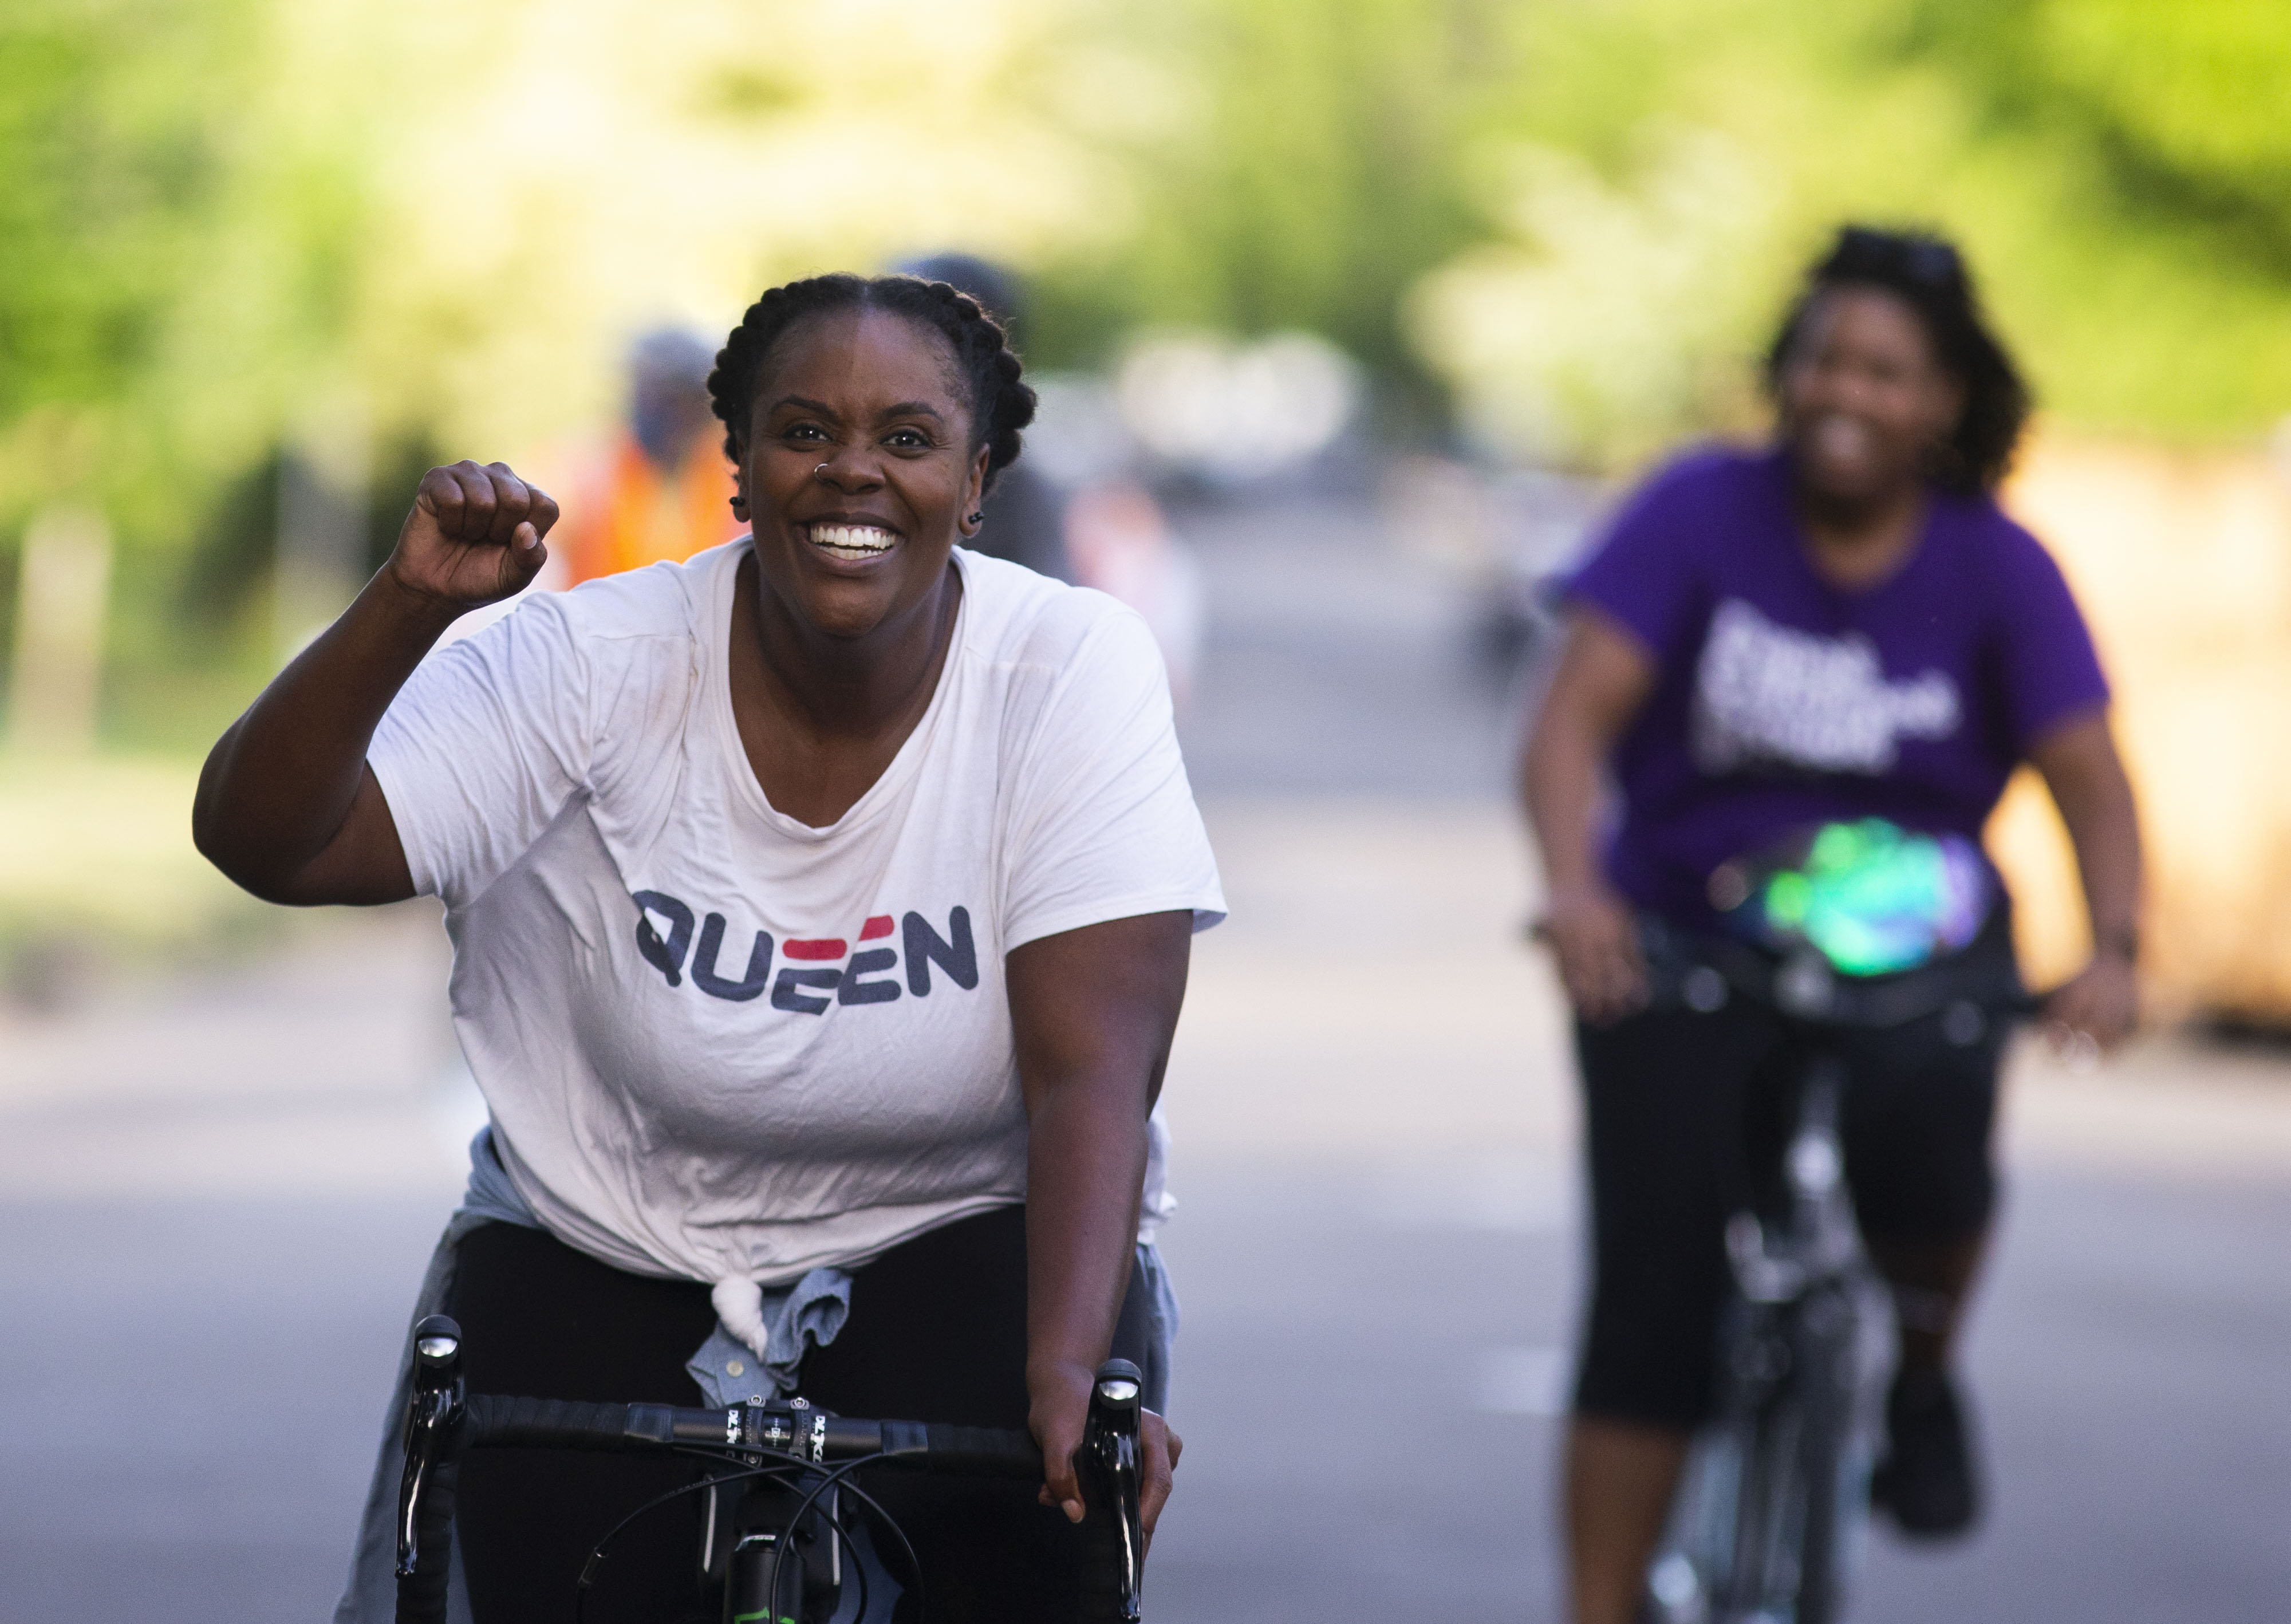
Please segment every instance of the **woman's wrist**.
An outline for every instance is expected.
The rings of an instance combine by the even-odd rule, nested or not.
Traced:
[[[1097,1362],[1087,1355],[1070,1352],[1029,1352],[1026,1355],[1026,1386],[1062,1386],[1074,1380],[1086,1387],[1097,1378]]]
[[[408,671],[439,641],[464,611],[464,607],[404,583],[387,566],[373,577],[340,624],[387,661]]]
[[[374,575],[361,599],[368,599],[392,630],[433,643],[470,607],[406,582],[395,567],[395,558]]]
[[[1033,1354],[1028,1357],[1025,1378],[1030,1392],[1057,1391],[1074,1387],[1085,1391],[1095,1379],[1095,1365],[1086,1358],[1058,1355]]]
[[[1554,880],[1547,885],[1547,911],[1553,913],[1587,908],[1603,908],[1618,903],[1618,895],[1601,875],[1595,872],[1564,880]]]

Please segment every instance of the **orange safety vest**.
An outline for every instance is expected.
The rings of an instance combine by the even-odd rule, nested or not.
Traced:
[[[627,432],[620,434],[599,479],[583,494],[578,508],[567,514],[564,550],[570,585],[665,560],[679,561],[745,533],[747,525],[733,517],[727,502],[736,490],[732,470],[720,448],[720,429],[712,426],[695,436],[676,468],[663,474]]]

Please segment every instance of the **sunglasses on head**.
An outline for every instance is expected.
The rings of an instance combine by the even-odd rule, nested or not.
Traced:
[[[1890,232],[1851,225],[1843,229],[1825,268],[1830,274],[1860,270],[1885,272],[1936,290],[1960,286],[1965,276],[1961,258],[1953,245],[1937,238]]]

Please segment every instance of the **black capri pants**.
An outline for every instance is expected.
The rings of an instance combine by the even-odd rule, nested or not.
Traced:
[[[1017,1428],[1026,1427],[1025,1208],[1008,1205],[930,1230],[855,1271],[849,1315],[833,1344],[807,1352],[798,1389],[815,1403],[840,1414]],[[598,1261],[538,1230],[491,1223],[463,1238],[448,1311],[462,1326],[469,1390],[578,1400],[704,1404],[684,1364],[717,1323],[709,1285],[634,1275]],[[575,1579],[591,1548],[624,1514],[700,1474],[691,1463],[545,1451],[474,1451],[462,1460],[455,1530],[475,1624],[556,1624],[571,1616]],[[1038,1502],[1036,1483],[950,1479],[884,1470],[857,1479],[903,1526],[922,1565],[932,1624],[1062,1624],[1073,1617],[1081,1568],[1081,1531]],[[646,1515],[615,1540],[588,1602],[589,1618],[678,1624],[715,1620],[697,1572],[703,1497],[694,1493]],[[1125,1333],[1146,1323],[1135,1274],[1113,1352],[1142,1363],[1144,1348],[1122,1347]],[[896,1616],[914,1617],[912,1583],[890,1540],[877,1540],[905,1591]]]
[[[1772,1010],[1737,996],[1712,1013],[1659,1006],[1600,1027],[1577,1023],[1576,1043],[1584,1094],[1592,1235],[1592,1287],[1582,1333],[1574,1407],[1582,1415],[1690,1431],[1710,1414],[1718,1319],[1730,1285],[1723,1226],[1745,1194],[1769,1200],[1780,1187],[1780,1162],[1810,1053],[1799,1029]],[[1991,1146],[2005,1024],[1990,1021],[1968,1042],[1937,1013],[1888,1030],[1850,1033],[1839,1046],[1849,1073],[1840,1122],[1846,1173],[1861,1232],[1873,1242],[1950,1242],[1982,1231],[1993,1215],[1998,1186]],[[2010,937],[2000,918],[1965,953],[2011,958]],[[1739,1129],[1720,1114],[1737,1110]]]

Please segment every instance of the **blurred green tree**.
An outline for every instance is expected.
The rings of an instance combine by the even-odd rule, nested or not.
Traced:
[[[1914,52],[1952,65],[1998,117],[2024,123],[2068,123],[2089,139],[2125,195],[2164,215],[2223,236],[2273,274],[2291,274],[2291,120],[2284,117],[2284,88],[2291,83],[2291,9],[2252,0],[1924,0],[1909,13],[1905,42]]]
[[[2291,129],[2277,110],[2291,57],[2291,9],[2228,0],[1850,0],[1815,9],[1776,0],[1610,0],[1609,4],[1523,7],[1508,14],[1518,67],[1508,102],[1479,117],[1455,163],[1480,181],[1481,239],[1426,278],[1406,306],[1411,331],[1472,422],[1509,451],[1608,467],[1632,464],[1676,436],[1749,421],[1754,358],[1804,261],[1843,219],[1937,226],[1965,243],[1998,317],[2055,420],[2089,430],[2182,438],[2249,438],[2291,411]]]
[[[1139,325],[1317,330],[1361,357],[1435,424],[1449,406],[1515,449],[1614,466],[1676,435],[1749,415],[1748,365],[1798,266],[1841,217],[1930,221],[1961,237],[2055,415],[2086,425],[2190,437],[2250,434],[2291,406],[2291,125],[2276,111],[2291,60],[2291,8],[2228,0],[1845,0],[1815,9],[1785,0],[1173,0],[1162,6],[957,0],[922,20],[889,8],[703,1],[669,12],[625,0],[16,0],[0,10],[0,546],[36,503],[68,494],[101,502],[128,548],[181,556],[205,526],[263,522],[252,488],[313,399],[361,397],[380,436],[513,455],[609,410],[616,342],[665,309],[714,326],[764,279],[957,242],[1030,265],[1041,288],[1027,347],[1054,365],[1097,360]],[[261,553],[252,533],[209,542],[193,577],[211,607]],[[129,562],[122,591],[157,604],[164,575]]]
[[[1485,0],[1177,0],[1168,6],[1105,11],[1092,26],[1132,50],[1162,86],[1148,114],[1117,125],[1107,139],[1125,159],[1132,228],[1114,246],[1047,264],[1042,349],[1061,364],[1101,356],[1111,340],[1137,325],[1194,326],[1251,334],[1298,327],[1324,334],[1405,389],[1423,382],[1422,363],[1395,319],[1400,299],[1416,277],[1483,231],[1458,159],[1475,115],[1509,78],[1500,6]]]
[[[189,552],[213,520],[220,494],[269,462],[313,372],[323,370],[354,299],[360,163],[348,129],[313,123],[291,76],[281,73],[278,12],[268,0],[13,0],[0,11],[0,548],[12,547],[34,510],[63,499],[105,512],[120,543],[112,642],[130,675],[207,649],[172,609]]]

